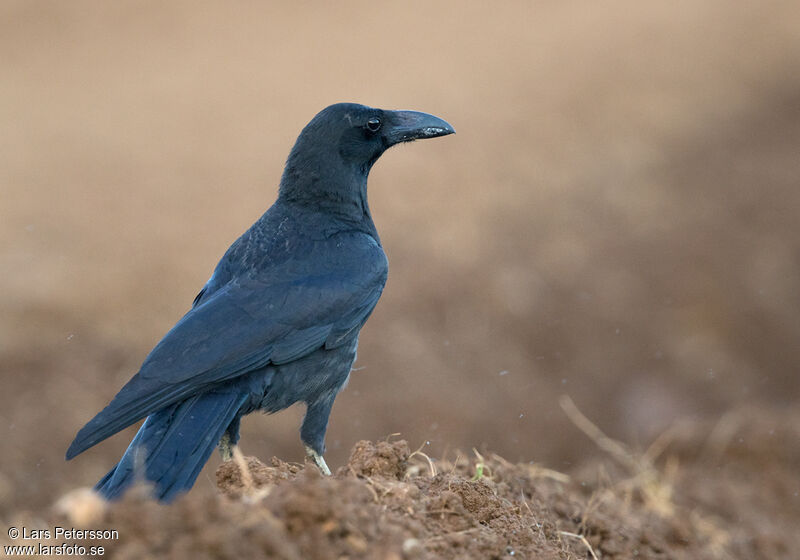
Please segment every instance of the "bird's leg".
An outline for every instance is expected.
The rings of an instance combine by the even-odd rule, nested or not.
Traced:
[[[231,422],[221,437],[218,446],[222,459],[226,462],[231,460],[233,456],[233,451],[237,444],[239,437],[240,416],[238,414]]]
[[[233,456],[233,448],[235,444],[232,443],[229,433],[226,431],[222,436],[219,442],[219,450],[223,460],[226,462],[231,460]]]
[[[331,472],[322,456],[325,450],[324,439],[329,416],[335,395],[335,392],[321,399],[308,404],[306,414],[301,429],[301,438],[305,446],[307,456],[312,459],[321,472],[325,475],[330,476]]]
[[[309,458],[313,460],[316,465],[322,473],[327,476],[331,476],[331,472],[324,459],[323,456],[318,453],[308,446],[305,446],[306,453]]]

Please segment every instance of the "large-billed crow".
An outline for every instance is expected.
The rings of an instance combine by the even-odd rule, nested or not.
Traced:
[[[373,163],[393,144],[451,134],[455,130],[442,119],[420,112],[383,110],[343,102],[324,109],[302,130],[287,160],[276,203],[229,248],[189,310],[152,350],[139,370],[106,407],[81,429],[66,453],[67,460],[143,418],[147,417],[118,464],[95,487],[107,500],[119,497],[138,476],[152,483],[156,497],[166,502],[190,488],[216,445],[228,459],[238,439],[241,416],[257,410],[273,413],[302,401],[307,407],[300,434],[308,455],[324,473],[331,474],[323,458],[325,433],[333,401],[348,379],[356,354],[359,332],[378,301],[387,276],[387,261],[367,203],[367,178]]]

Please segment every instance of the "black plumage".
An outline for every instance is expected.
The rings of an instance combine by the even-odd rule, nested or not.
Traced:
[[[139,420],[147,418],[118,464],[98,483],[97,490],[110,500],[121,495],[137,476],[153,482],[155,495],[164,502],[189,489],[217,444],[226,456],[239,437],[239,418],[256,410],[276,412],[300,401],[308,406],[300,434],[308,453],[324,472],[329,472],[322,457],[328,419],[335,397],[346,383],[355,358],[359,333],[382,293],[389,267],[367,203],[367,180],[370,169],[383,152],[396,143],[454,133],[450,125],[437,117],[413,111],[387,111],[354,104],[335,104],[320,112],[303,130],[289,155],[275,204],[228,249],[186,315],[163,337],[145,360],[140,369],[107,406],[80,430],[67,452],[67,460]]]

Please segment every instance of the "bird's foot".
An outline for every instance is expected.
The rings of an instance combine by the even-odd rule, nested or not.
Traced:
[[[313,461],[322,473],[327,476],[331,476],[331,472],[324,459],[321,455],[308,446],[305,446],[307,456]]]
[[[232,444],[229,434],[226,431],[222,436],[218,445],[219,449],[222,459],[226,462],[231,460],[233,456],[233,450],[234,444]]]

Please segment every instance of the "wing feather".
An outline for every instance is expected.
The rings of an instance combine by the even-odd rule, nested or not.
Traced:
[[[366,320],[380,296],[386,279],[387,267],[384,252],[372,238],[364,234],[348,234],[352,237],[346,240],[333,238],[316,244],[302,259],[295,259],[264,274],[234,279],[211,294],[207,294],[165,336],[146,358],[140,370],[120,391],[108,406],[91,420],[77,435],[67,454],[68,459],[159,409],[270,364],[282,364],[301,358],[324,345],[330,348],[358,330]]]

